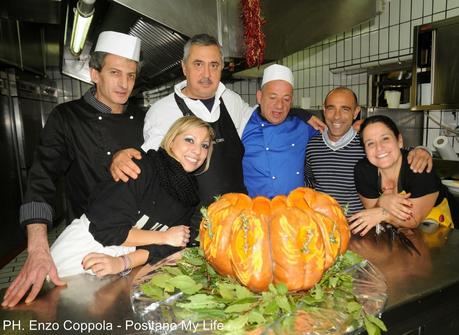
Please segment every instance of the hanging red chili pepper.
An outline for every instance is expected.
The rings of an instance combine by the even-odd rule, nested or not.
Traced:
[[[255,65],[260,66],[263,62],[264,58],[265,40],[265,36],[262,30],[262,25],[265,24],[265,20],[261,15],[261,9],[260,0],[241,0],[242,8],[242,16],[244,28],[244,37],[246,48],[246,61],[248,66],[251,67]]]

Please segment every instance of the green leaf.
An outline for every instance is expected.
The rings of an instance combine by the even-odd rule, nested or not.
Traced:
[[[235,289],[236,291],[236,295],[237,299],[242,299],[253,296],[254,294],[249,290],[247,288],[240,285],[236,285]]]
[[[369,335],[380,335],[381,333],[380,328],[379,328],[366,317],[364,319],[365,328],[368,334]]]
[[[163,270],[170,274],[170,275],[175,276],[181,275],[183,274],[179,268],[175,266],[165,266],[161,269]]]
[[[277,304],[280,308],[281,309],[286,312],[289,313],[291,312],[291,307],[286,296],[277,296],[276,295],[275,300]]]
[[[169,283],[180,290],[186,294],[193,294],[197,292],[202,288],[202,284],[197,284],[191,277],[184,275],[180,275],[175,277],[174,277],[169,280]]]
[[[335,276],[334,276],[330,278],[329,281],[329,286],[333,288],[335,288],[337,285],[339,281],[339,277]]]
[[[324,293],[322,289],[319,285],[316,285],[312,290],[311,294],[314,298],[316,301],[321,300],[323,300]]]
[[[228,321],[225,323],[224,328],[225,331],[229,331],[231,332],[243,329],[243,327],[247,324],[248,320],[248,316],[247,315],[243,315],[241,316],[236,318]]]
[[[370,314],[367,314],[366,317],[367,318],[374,324],[382,330],[385,331],[387,331],[387,327],[385,325],[383,321],[376,317]]]
[[[288,293],[288,289],[286,285],[287,284],[282,283],[278,283],[276,286],[276,290],[278,294],[282,295],[286,295]]]
[[[360,312],[362,308],[362,307],[358,302],[352,301],[350,302],[348,302],[346,308],[349,313],[352,313],[358,311]]]
[[[170,278],[171,280],[172,276],[166,273],[158,273],[151,278],[150,281],[151,284],[165,289],[165,291],[170,292],[174,292],[174,287],[175,286],[170,283]]]
[[[236,295],[235,289],[236,289],[235,285],[231,284],[220,283],[218,284],[217,285],[218,291],[222,298],[231,301],[235,299]]]
[[[176,303],[177,306],[188,309],[193,309],[214,308],[221,307],[224,305],[218,303],[213,296],[204,294],[197,294],[188,297],[189,302],[185,303]]]
[[[252,324],[261,324],[265,323],[266,320],[260,312],[256,310],[252,310],[252,311],[248,313],[248,322]]]
[[[144,294],[156,300],[161,300],[164,298],[164,294],[163,289],[157,286],[151,285],[147,283],[142,285],[141,284],[141,289]]]
[[[208,272],[210,276],[214,277],[218,275],[216,271],[214,269],[210,264],[206,263],[206,267],[207,271]]]
[[[253,304],[251,303],[246,303],[244,304],[235,304],[231,305],[225,309],[225,312],[230,313],[239,313],[246,312],[252,309]]]
[[[275,300],[273,300],[265,304],[263,304],[263,310],[264,314],[273,315],[278,313],[279,311],[279,306]]]
[[[200,309],[195,309],[193,310],[194,314],[192,316],[193,321],[210,320],[224,320],[226,319],[228,315],[222,309],[208,308],[204,308]]]

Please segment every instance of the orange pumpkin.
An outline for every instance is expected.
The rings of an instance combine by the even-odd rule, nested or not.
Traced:
[[[346,219],[338,203],[328,195],[306,188],[294,189],[288,196],[277,196],[271,200],[264,197],[251,198],[244,194],[234,193],[225,194],[209,206],[207,210],[203,210],[203,218],[200,229],[201,246],[208,261],[220,274],[233,277],[253,291],[259,292],[267,290],[270,283],[285,283],[290,291],[306,290],[314,286],[321,278],[324,271],[333,264],[338,255],[346,250],[350,236]]]

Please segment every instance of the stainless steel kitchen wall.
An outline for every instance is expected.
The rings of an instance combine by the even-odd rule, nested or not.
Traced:
[[[0,164],[0,174],[2,177],[0,197],[1,211],[0,257],[0,268],[25,246],[25,237],[19,226],[18,219],[18,210],[22,197],[22,189],[23,181],[21,177],[21,156],[19,150],[19,145],[16,126],[16,119],[18,115],[18,103],[15,78],[13,73],[9,73],[2,71],[0,73],[0,156],[2,159],[2,164]]]
[[[2,218],[2,233],[0,237],[0,266],[2,260],[7,260],[23,249],[25,241],[23,232],[20,230],[18,220],[19,209],[25,189],[27,173],[32,163],[34,150],[39,140],[42,129],[51,111],[56,104],[80,98],[90,86],[77,80],[61,75],[58,69],[51,69],[44,78],[12,69],[0,70],[0,103],[1,122],[0,127],[0,151],[2,155],[3,162],[0,166],[0,174],[7,177],[2,183],[2,191],[0,195]],[[61,180],[55,207],[55,225],[65,219],[65,207],[64,184]]]

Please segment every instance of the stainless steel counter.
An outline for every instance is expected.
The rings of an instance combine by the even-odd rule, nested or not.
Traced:
[[[87,334],[92,326],[91,334],[147,334],[140,320],[133,314],[130,303],[130,291],[136,272],[125,278],[113,277],[101,280],[89,275],[81,275],[68,278],[68,287],[58,288],[47,285],[36,301],[29,305],[21,304],[11,309],[0,309],[0,333],[15,334],[60,334],[64,333]],[[363,239],[355,238],[351,240],[350,248],[359,253],[376,265],[385,276],[388,286],[388,299],[383,316],[409,311],[410,303],[419,307],[419,302],[452,288],[459,288],[459,230],[440,230],[433,234],[426,234],[418,230],[409,236],[420,252],[421,256],[409,252],[396,240],[392,242],[384,238],[377,239],[371,234]],[[398,329],[397,320],[389,317],[386,321],[390,331],[392,326]],[[452,295],[451,299],[459,300]],[[44,329],[55,329],[48,332]],[[430,308],[428,304],[422,307]],[[0,293],[2,297],[5,289]]]

